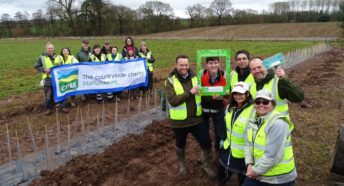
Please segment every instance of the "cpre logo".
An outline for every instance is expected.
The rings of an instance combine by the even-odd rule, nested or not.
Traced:
[[[64,93],[71,90],[76,90],[78,87],[78,69],[68,69],[66,70],[61,70],[57,72],[59,85],[59,89],[61,93]]]

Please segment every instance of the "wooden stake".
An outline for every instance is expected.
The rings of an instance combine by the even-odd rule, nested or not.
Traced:
[[[104,125],[105,111],[105,105],[104,107],[105,103],[104,105],[104,100],[103,98],[102,111],[102,117],[101,126],[103,129]]]
[[[45,152],[46,158],[46,169],[49,169],[49,154],[48,150],[49,146],[49,139],[47,125],[46,123],[45,128],[45,140],[46,154]]]
[[[56,108],[56,130],[57,146],[57,153],[59,154],[61,152],[60,145],[60,125],[59,121],[58,108]]]
[[[114,134],[115,132],[115,125],[117,124],[118,118],[118,98],[116,94],[115,101],[115,113],[114,117],[113,130]]]
[[[70,122],[69,113],[67,116],[67,144],[68,152],[71,158],[71,144],[70,146],[71,140],[70,142],[71,138],[71,129]]]
[[[6,122],[7,137],[7,143],[8,153],[11,169],[13,172],[14,170],[12,159],[11,145],[9,132],[8,125]]]
[[[141,113],[142,101],[143,91],[141,91],[140,94],[139,102],[138,107],[137,114],[140,114]]]
[[[31,125],[29,121],[29,119],[27,116],[26,118],[28,126],[29,133],[32,143],[34,152],[37,152],[37,149],[34,136],[33,133]]]

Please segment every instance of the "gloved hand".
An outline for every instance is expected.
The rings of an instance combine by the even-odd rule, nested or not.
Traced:
[[[219,148],[222,149],[224,145],[224,140],[221,139],[220,143],[219,141]]]

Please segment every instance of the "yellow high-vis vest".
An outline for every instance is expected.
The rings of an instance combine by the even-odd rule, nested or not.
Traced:
[[[230,86],[231,90],[233,90],[235,84],[239,82],[238,73],[236,71],[232,71],[230,75],[230,83],[231,81]],[[253,75],[250,73],[247,77],[244,82],[247,84],[250,89],[251,89],[252,85],[256,83],[255,82]]]
[[[187,119],[187,109],[186,102],[183,103],[175,107],[169,105],[170,109],[169,108],[170,119],[175,120],[183,120]],[[169,82],[173,85],[176,95],[179,95],[184,93],[185,92],[182,85],[178,79],[174,74],[173,76],[168,78]],[[202,113],[201,100],[201,96],[197,95],[195,95],[196,105],[197,110],[195,115],[200,116]],[[197,86],[197,77],[195,76],[191,78],[193,87],[194,86]]]
[[[153,63],[148,63],[148,60],[151,59],[151,51],[150,51],[145,54],[141,52],[139,52],[139,56],[142,58],[146,58],[146,64],[150,72],[154,71],[153,70]]]
[[[287,116],[289,120],[289,112],[288,103],[286,99],[281,99],[279,95],[278,88],[278,83],[279,79],[275,74],[275,76],[271,81],[270,79],[269,83],[264,85],[263,89],[267,89],[268,90],[272,93],[273,97],[276,102],[276,105],[275,110],[282,114]],[[251,86],[250,91],[250,92],[253,98],[255,99],[257,90],[256,89],[256,85],[255,83]]]
[[[118,53],[117,52],[116,56],[114,60],[111,53],[110,53],[108,54],[107,55],[107,61],[112,62],[116,61],[120,61],[122,58],[122,54]]]
[[[92,61],[92,62],[105,62],[106,61],[106,57],[105,54],[101,54],[101,58],[100,61],[99,60],[93,53],[90,57]]]
[[[285,174],[289,173],[295,169],[295,165],[291,137],[291,131],[293,130],[294,126],[290,121],[285,115],[281,114],[274,110],[268,118],[261,125],[256,134],[254,136],[253,130],[250,126],[248,129],[247,134],[248,141],[250,145],[251,150],[253,153],[254,161],[257,162],[263,156],[266,149],[267,141],[267,137],[265,132],[265,128],[270,126],[274,124],[275,120],[279,118],[285,120],[289,125],[289,134],[285,144],[284,144],[284,154],[282,158],[278,164],[274,166],[262,175],[267,177],[272,176],[276,176]],[[256,116],[251,116],[254,117]]]
[[[53,63],[50,58],[47,56],[43,56],[42,54],[41,58],[42,64],[44,69],[49,69],[58,64],[60,64],[60,59],[57,55],[55,58]],[[48,76],[46,73],[42,73],[42,80],[47,79],[45,78],[50,77],[50,73]]]
[[[249,119],[254,112],[255,111],[252,105],[243,110],[237,118],[233,124],[232,123],[233,108],[230,112],[226,113],[225,120],[226,121],[227,137],[225,141],[224,140],[223,148],[226,149],[230,148],[232,156],[236,158],[244,158],[245,135],[246,129],[249,123]]]

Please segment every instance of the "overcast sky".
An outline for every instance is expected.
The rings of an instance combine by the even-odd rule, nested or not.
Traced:
[[[0,0],[0,15],[4,13],[8,13],[12,16],[18,11],[22,12],[27,11],[30,15],[34,12],[39,9],[46,10],[47,6],[47,0]],[[185,7],[198,3],[208,8],[213,0],[159,0],[165,3],[169,3],[174,10],[175,16],[185,18],[188,16],[185,14]],[[286,0],[231,0],[233,8],[238,9],[252,9],[260,11],[264,9],[267,10],[270,3],[278,1],[288,1]],[[109,0],[115,4],[121,4],[131,8],[135,9],[146,2],[146,0]]]

